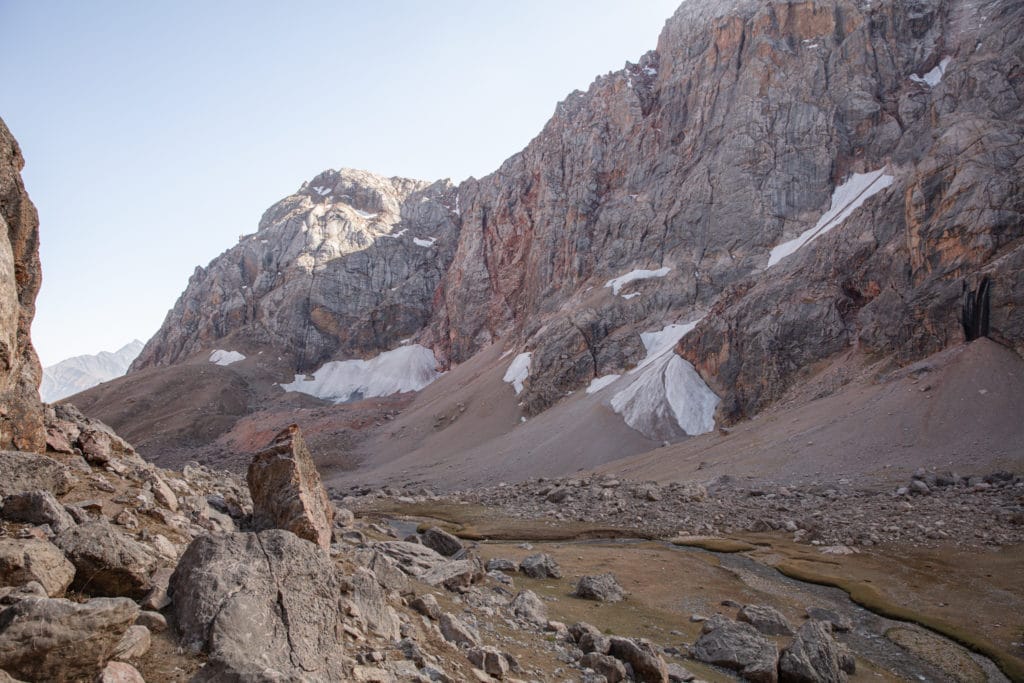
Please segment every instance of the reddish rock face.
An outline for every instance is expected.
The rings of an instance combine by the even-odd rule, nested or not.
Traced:
[[[38,394],[41,368],[30,338],[30,328],[35,312],[35,301],[41,282],[41,271],[38,253],[38,215],[24,188],[20,175],[24,162],[20,149],[4,122],[0,119],[0,448],[41,452],[45,450],[46,442],[41,403]]]
[[[269,447],[256,455],[249,467],[247,479],[254,505],[254,524],[257,530],[275,528],[287,530],[326,549],[330,549],[334,511],[313,460],[297,426],[293,425],[277,435]]]

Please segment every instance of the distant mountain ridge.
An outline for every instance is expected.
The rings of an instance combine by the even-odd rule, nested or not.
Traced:
[[[140,353],[144,345],[142,341],[136,339],[113,352],[102,351],[97,354],[76,356],[44,368],[40,389],[40,396],[44,402],[52,403],[95,386],[101,383],[124,375],[132,362]]]

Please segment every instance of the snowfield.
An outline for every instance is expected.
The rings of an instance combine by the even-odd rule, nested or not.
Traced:
[[[953,59],[948,56],[942,59],[937,66],[921,76],[913,74],[908,78],[912,81],[925,85],[931,88],[937,86],[941,81],[948,66]]]
[[[209,362],[219,365],[226,366],[239,361],[244,360],[246,356],[236,351],[228,351],[219,349],[213,351],[209,358]]]
[[[421,390],[439,377],[436,358],[430,349],[414,344],[382,353],[368,361],[359,359],[327,362],[313,374],[313,379],[306,379],[304,375],[295,375],[294,382],[279,385],[286,391],[296,391],[338,403],[372,397],[384,396],[396,393]]]
[[[854,174],[846,181],[836,187],[833,193],[830,209],[821,216],[814,227],[803,232],[798,237],[778,245],[771,250],[767,267],[770,268],[808,243],[838,226],[870,197],[891,185],[894,180],[893,176],[885,174],[886,168],[863,174]]]
[[[611,400],[611,408],[623,417],[627,425],[652,439],[659,439],[678,434],[679,430],[690,436],[711,432],[715,428],[714,413],[720,399],[706,384],[691,364],[677,355],[673,349],[677,342],[696,327],[698,320],[689,323],[669,325],[661,330],[640,334],[648,354],[645,359],[626,376],[636,376],[628,386],[614,395]]]
[[[520,354],[515,357],[506,372],[503,378],[504,382],[512,384],[516,395],[522,392],[524,382],[529,375],[530,367],[532,356],[532,352],[526,352]]]
[[[671,271],[671,267],[663,267],[656,270],[646,270],[640,269],[631,271],[626,274],[610,280],[605,283],[604,288],[611,288],[614,295],[619,295],[620,290],[625,286],[635,281],[664,277]]]

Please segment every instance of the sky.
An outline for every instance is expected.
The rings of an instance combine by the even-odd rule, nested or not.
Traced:
[[[40,215],[40,249],[44,278],[31,335],[45,367],[75,355],[113,351],[135,338],[145,341],[155,333],[194,271],[256,229],[262,212],[324,169],[348,167],[428,180],[485,176],[531,141],[567,94],[655,48],[658,35],[680,0],[433,0],[351,1],[129,0],[0,0],[0,114],[19,142],[27,162],[22,177]]]

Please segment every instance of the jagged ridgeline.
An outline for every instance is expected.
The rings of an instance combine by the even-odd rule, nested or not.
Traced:
[[[929,2],[687,2],[667,21],[656,50],[564,99],[538,137],[489,176],[460,183],[416,181],[348,170],[323,172],[266,212],[257,231],[195,273],[163,326],[134,364],[134,370],[173,364],[229,340],[241,349],[272,347],[300,374],[316,372],[325,362],[369,358],[411,343],[432,350],[440,370],[469,359],[493,342],[531,354],[519,396],[528,414],[540,413],[566,394],[634,367],[651,353],[640,335],[698,321],[678,342],[676,382],[721,400],[646,397],[653,409],[676,417],[645,434],[680,433],[753,415],[792,386],[800,369],[852,347],[908,362],[975,335],[977,324],[963,320],[963,293],[985,285],[985,335],[1022,351],[1021,149],[1020,4],[933,1]]]

